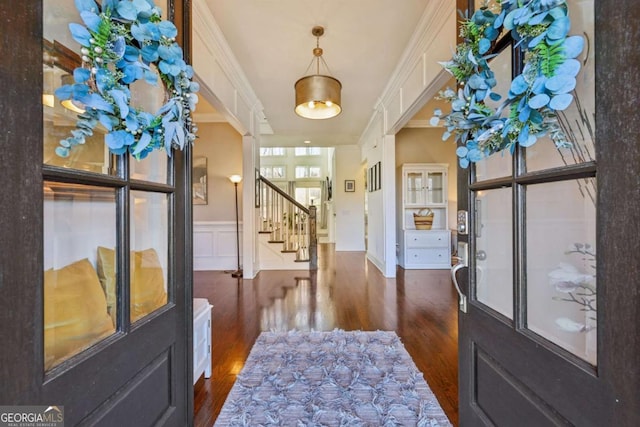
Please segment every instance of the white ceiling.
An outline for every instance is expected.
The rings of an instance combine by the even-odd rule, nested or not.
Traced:
[[[247,78],[264,108],[264,113],[274,135],[262,135],[262,145],[297,146],[305,140],[312,140],[312,145],[327,146],[355,144],[369,122],[378,99],[384,90],[427,5],[426,0],[206,0],[208,5]],[[298,117],[294,112],[294,83],[304,75],[313,57],[312,51],[317,41],[310,31],[316,25],[325,26],[325,34],[320,39],[320,46],[324,51],[324,58],[333,76],[342,82],[342,112],[338,117],[325,120],[309,120]]]

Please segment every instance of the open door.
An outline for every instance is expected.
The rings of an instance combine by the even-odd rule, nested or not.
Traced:
[[[80,64],[80,46],[70,37],[68,23],[81,21],[73,0],[54,1],[3,2],[0,6],[4,59],[0,76],[2,127],[0,234],[0,331],[4,343],[0,355],[0,400],[3,412],[35,414],[22,421],[47,413],[52,425],[131,426],[190,426],[193,418],[191,352],[191,285],[192,281],[190,151],[177,152],[171,157],[157,151],[141,162],[124,155],[113,155],[105,148],[104,131],[96,127],[94,134],[67,157],[56,156],[55,147],[75,129],[78,114],[52,96]],[[179,29],[178,39],[185,45],[185,1],[155,1],[166,19],[173,19]],[[162,89],[132,88],[137,105],[149,111],[164,99]]]
[[[595,426],[640,426],[640,406],[638,278],[639,229],[640,123],[635,102],[639,98],[639,50],[630,46],[629,35],[639,33],[640,6],[635,0],[568,1],[573,34],[584,34],[587,44],[580,59],[583,67],[575,93],[577,102],[560,117],[573,139],[573,148],[557,150],[551,141],[542,140],[528,149],[517,148],[513,156],[498,153],[468,169],[459,169],[459,251],[465,261],[451,270],[460,287],[459,335],[460,425],[535,426],[560,425]],[[491,62],[500,86],[497,92],[505,94],[515,70],[523,69],[519,51],[510,43],[497,43],[503,48]]]

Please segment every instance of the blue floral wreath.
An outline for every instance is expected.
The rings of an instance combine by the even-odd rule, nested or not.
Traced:
[[[191,114],[198,100],[199,85],[193,81],[193,68],[184,62],[182,48],[174,41],[178,31],[173,23],[161,20],[161,13],[152,0],[103,0],[100,8],[94,0],[75,0],[75,5],[85,25],[70,23],[69,28],[72,36],[81,46],[82,66],[73,70],[74,84],[64,85],[56,90],[55,94],[59,99],[76,101],[84,106],[84,113],[79,114],[76,127],[68,138],[61,140],[55,151],[60,157],[67,157],[74,146],[85,143],[85,138],[92,135],[98,122],[106,128],[105,142],[112,153],[121,154],[128,152],[138,159],[144,159],[152,150],[164,148],[169,156],[172,148],[183,149],[186,143],[193,143],[198,128],[192,122]],[[132,107],[130,85],[141,78],[151,85],[158,85],[158,76],[165,89],[165,103],[155,115]]]
[[[444,116],[441,110],[436,110],[430,124],[435,126],[443,119],[446,129],[443,135],[443,141],[454,134],[456,142],[463,142],[456,151],[461,167],[466,168],[472,162],[477,162],[499,151],[509,149],[512,154],[517,144],[524,147],[533,146],[541,136],[548,135],[558,148],[571,145],[558,123],[556,112],[564,110],[574,101],[571,92],[576,88],[576,77],[582,65],[575,58],[583,51],[584,41],[582,36],[567,36],[570,29],[570,22],[566,0],[501,0],[501,12],[497,15],[486,7],[479,8],[471,18],[462,22],[461,37],[465,40],[458,45],[452,59],[442,64],[458,81],[461,86],[458,92],[448,89],[440,93],[440,98],[450,102],[452,111]],[[488,98],[498,102],[502,96],[492,91],[497,82],[488,62],[496,54],[487,54],[503,29],[510,30],[515,43],[521,46],[524,53],[524,67],[521,74],[512,80],[507,99],[495,110],[483,102]],[[502,115],[507,107],[510,114]]]

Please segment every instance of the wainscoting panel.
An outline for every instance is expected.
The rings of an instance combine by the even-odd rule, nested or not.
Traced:
[[[236,235],[236,223],[233,221],[196,221],[193,225],[193,243],[194,247],[193,260],[194,270],[198,271],[213,270],[235,270],[237,266]],[[240,222],[240,245],[242,245],[242,224]],[[242,246],[240,248],[240,262],[242,266]]]

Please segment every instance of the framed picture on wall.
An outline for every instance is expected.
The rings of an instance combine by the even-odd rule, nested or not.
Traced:
[[[355,192],[355,180],[345,180],[345,192]]]
[[[378,173],[377,164],[374,164],[372,167],[372,186],[371,184],[372,190],[374,192],[378,190],[377,186],[378,184]]]
[[[381,180],[382,172],[381,167],[381,163],[380,161],[376,164],[377,178],[376,190],[380,190],[381,188]]]
[[[207,157],[203,156],[195,156],[193,160],[192,183],[192,199],[194,205],[208,205],[207,184],[208,173],[207,170]]]

